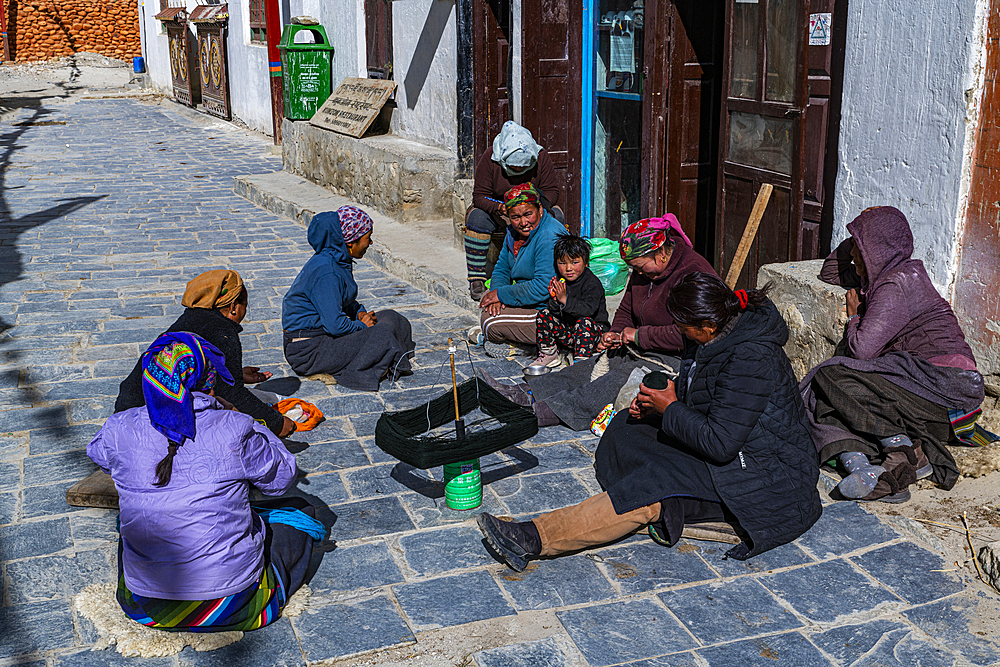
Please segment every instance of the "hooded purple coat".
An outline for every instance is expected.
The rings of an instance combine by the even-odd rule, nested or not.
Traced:
[[[852,318],[847,326],[845,338],[852,357],[856,359],[873,359],[893,351],[904,351],[938,366],[946,366],[975,371],[976,365],[972,351],[948,302],[935,290],[921,260],[912,259],[913,237],[907,220],[899,210],[887,206],[868,209],[846,226],[852,236],[825,260],[820,276],[822,280],[848,288],[860,287],[864,309],[861,318]],[[860,250],[868,274],[863,281],[850,262],[850,250],[855,243]]]
[[[281,495],[294,484],[297,472],[295,458],[269,430],[245,414],[223,409],[213,397],[199,392],[193,393],[197,435],[177,449],[169,484],[161,488],[154,486],[156,465],[167,453],[167,439],[152,427],[146,407],[134,408],[112,415],[87,447],[88,456],[111,476],[119,493],[121,538],[123,542],[122,565],[127,589],[140,596],[177,600],[211,600],[238,593],[254,582],[262,570],[265,529],[262,519],[249,508],[249,488],[251,484],[267,495]]]
[[[876,207],[865,211],[846,227],[852,236],[839,246],[826,260],[820,275],[821,280],[848,288],[861,288],[860,317],[850,317],[838,354],[810,371],[799,385],[810,420],[810,432],[819,453],[825,446],[850,436],[838,427],[818,423],[815,418],[816,403],[811,381],[819,368],[836,364],[864,373],[876,373],[902,389],[944,408],[971,412],[984,400],[984,383],[964,334],[948,302],[939,295],[920,260],[912,259],[913,237],[905,216],[893,207]],[[936,451],[925,450],[936,470],[943,461],[949,464],[938,481],[950,489],[959,476],[953,458],[941,442]],[[867,274],[863,281],[851,263],[850,252],[855,242],[860,250]]]

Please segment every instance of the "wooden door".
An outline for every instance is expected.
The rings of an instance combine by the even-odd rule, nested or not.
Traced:
[[[230,103],[226,43],[226,26],[219,24],[209,27],[201,27],[198,31],[198,44],[201,78],[202,105],[204,110],[226,120],[230,120]]]
[[[560,183],[560,207],[564,210],[569,227],[575,234],[580,232],[580,207],[582,71],[582,3],[577,0],[525,0],[522,4],[522,124],[550,154]]]
[[[978,124],[976,128],[965,225],[960,248],[961,253],[953,300],[955,313],[962,324],[965,335],[977,359],[979,371],[985,375],[1000,373],[1000,332],[995,324],[1000,321],[1000,300],[995,296],[1000,289],[1000,253],[997,248],[1000,235],[1000,161],[1000,0],[991,0],[987,16],[985,71]]]
[[[697,250],[711,261],[714,255],[715,207],[717,172],[717,149],[723,48],[724,0],[705,0],[699,3],[669,0],[647,3],[646,75],[644,139],[643,174],[647,188],[643,216],[674,213]]]
[[[380,79],[393,79],[392,7],[392,0],[365,0],[365,18],[366,34],[367,68],[369,78]]]
[[[199,60],[196,52],[195,41],[191,36],[191,32],[185,22],[168,22],[166,28],[169,44],[170,63],[174,96],[177,101],[192,107],[197,106],[201,101],[201,90],[199,72]]]
[[[820,258],[830,251],[833,223],[833,195],[836,176],[845,44],[847,0],[809,0],[807,93],[808,103],[805,113],[803,212],[802,231],[802,253],[800,259]]]
[[[772,183],[774,190],[741,274],[739,286],[754,286],[758,267],[767,263],[792,261],[803,257],[803,245],[810,242],[802,224],[804,164],[803,138],[806,101],[806,39],[808,15],[805,0],[726,0],[726,51],[719,149],[719,177],[716,220],[716,252],[714,265],[721,275],[725,275],[742,235],[761,183]]]
[[[483,152],[491,147],[494,138],[499,132],[504,122],[510,119],[508,84],[510,73],[510,43],[509,39],[511,27],[510,0],[473,0],[473,87],[474,114],[473,129],[474,161],[478,161]]]

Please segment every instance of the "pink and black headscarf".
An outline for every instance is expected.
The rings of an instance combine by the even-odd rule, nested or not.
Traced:
[[[652,252],[665,244],[671,231],[681,238],[688,246],[692,246],[691,242],[682,229],[678,220],[674,214],[668,213],[662,217],[643,219],[631,224],[623,231],[620,243],[620,254],[623,260],[627,262]]]
[[[343,239],[345,243],[350,243],[356,241],[373,229],[373,222],[370,216],[364,211],[356,206],[346,205],[337,209],[337,213],[339,218]]]

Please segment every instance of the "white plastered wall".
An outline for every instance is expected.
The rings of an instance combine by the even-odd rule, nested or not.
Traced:
[[[393,133],[412,140],[457,152],[457,93],[456,74],[457,62],[455,4],[454,0],[397,0],[392,4],[393,22],[393,79],[397,82],[396,103],[391,125]]]
[[[966,134],[967,90],[976,86],[972,63],[975,58],[977,0],[927,0],[917,3],[853,0],[849,5],[838,171],[835,200],[834,246],[847,236],[846,224],[865,208],[876,205],[894,205],[907,216],[914,234],[915,248],[914,257],[923,260],[935,285],[944,293],[951,282],[957,248],[957,219],[964,214],[960,189],[968,151]]]

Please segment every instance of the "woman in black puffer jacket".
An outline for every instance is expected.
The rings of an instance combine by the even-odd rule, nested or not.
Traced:
[[[616,415],[604,435],[595,454],[596,476],[605,492],[575,506],[551,512],[524,523],[503,522],[487,514],[479,515],[478,524],[495,552],[508,566],[520,570],[532,556],[552,556],[612,541],[647,525],[654,540],[670,546],[677,541],[685,524],[727,520],[742,540],[726,554],[742,560],[793,540],[809,529],[822,513],[817,487],[818,463],[806,423],[806,415],[793,372],[782,348],[788,337],[787,326],[763,290],[731,292],[717,276],[695,272],[679,283],[668,298],[667,308],[684,335],[696,344],[676,381],[659,391],[642,385],[627,414]]]

